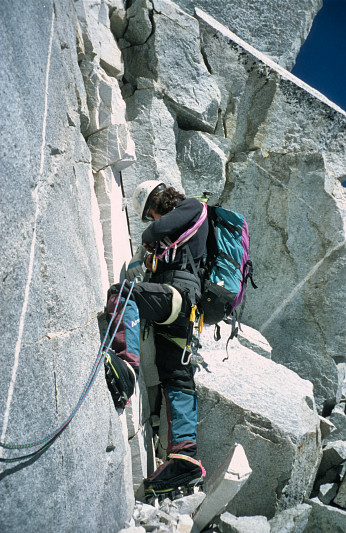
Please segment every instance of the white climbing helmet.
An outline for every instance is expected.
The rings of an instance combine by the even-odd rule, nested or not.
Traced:
[[[149,180],[143,182],[137,186],[133,194],[132,200],[134,209],[135,211],[142,221],[150,221],[151,219],[147,217],[150,207],[151,201],[155,195],[160,194],[164,191],[166,187],[164,183],[156,180]]]

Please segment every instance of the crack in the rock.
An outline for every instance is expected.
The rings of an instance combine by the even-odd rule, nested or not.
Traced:
[[[216,402],[212,407],[205,415],[204,417],[199,419],[197,425],[197,426],[204,423],[203,422],[209,417],[212,416],[213,411],[218,408],[218,407],[222,400],[219,396],[216,400]]]
[[[59,415],[58,404],[58,393],[57,380],[57,376],[55,368],[55,362],[53,357],[53,363],[54,369],[53,371],[54,375],[54,379],[55,395],[56,411],[57,415]]]
[[[199,118],[194,112],[185,107],[181,106],[175,102],[172,98],[165,93],[163,93],[163,100],[166,106],[170,112],[175,114],[178,127],[184,131],[195,131],[205,133],[213,133],[213,127],[207,123],[203,122],[203,119]],[[189,120],[190,116],[192,118]],[[192,119],[192,122],[189,121]]]
[[[201,51],[201,55],[203,59],[204,63],[206,67],[206,68],[211,75],[213,74],[211,66],[210,66],[204,46],[201,46],[200,51]]]
[[[60,331],[48,332],[44,335],[35,341],[31,343],[25,343],[24,346],[28,347],[32,347],[42,343],[45,339],[51,340],[64,337],[69,335],[77,331],[86,329],[91,323],[97,320],[99,316],[99,312],[98,312],[84,324],[75,327],[67,330]]]
[[[287,242],[289,237],[288,233],[286,229],[282,227],[272,219],[270,217],[271,210],[270,208],[270,204],[273,184],[271,182],[269,185],[267,197],[265,200],[264,204],[266,219],[268,226],[274,229],[280,236],[282,245],[288,258],[294,263],[294,261],[291,256],[289,248],[288,249]]]

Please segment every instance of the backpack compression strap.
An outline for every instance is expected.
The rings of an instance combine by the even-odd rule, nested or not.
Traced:
[[[240,235],[242,234],[242,230],[228,222],[223,219],[219,216],[218,215],[215,219],[215,223],[223,226],[228,230],[234,234],[238,233]]]

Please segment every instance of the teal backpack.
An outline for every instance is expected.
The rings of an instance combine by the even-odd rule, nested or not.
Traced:
[[[200,273],[202,280],[202,298],[200,304],[206,324],[217,324],[222,320],[233,325],[232,329],[231,338],[237,335],[238,329],[234,326],[237,320],[239,323],[245,304],[245,293],[249,278],[253,287],[258,288],[253,280],[253,267],[249,255],[249,232],[247,223],[243,215],[217,205],[208,207],[208,214],[209,230],[206,249],[206,256]],[[239,313],[237,317],[236,308],[242,303]],[[219,338],[219,327],[217,327],[215,336]]]

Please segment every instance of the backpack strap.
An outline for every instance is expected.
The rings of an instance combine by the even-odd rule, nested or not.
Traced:
[[[239,270],[240,270],[241,266],[238,262],[233,259],[232,257],[221,250],[218,250],[218,255],[223,258],[230,262],[232,264]],[[248,277],[250,277],[249,274]]]
[[[186,249],[186,254],[189,261],[191,265],[193,272],[193,273],[197,279],[199,279],[199,275],[197,270],[195,261],[192,255],[192,253],[188,244],[187,243],[184,247],[184,252]],[[185,267],[186,269],[186,266]]]
[[[238,336],[238,330],[242,331],[241,326],[241,319],[244,311],[246,300],[246,286],[248,278],[249,278],[252,284],[253,288],[258,288],[253,281],[252,277],[253,271],[252,263],[249,259],[245,266],[247,266],[249,271],[246,276],[244,280],[245,288],[243,299],[238,313],[234,310],[230,319],[224,319],[224,323],[231,324],[231,332],[226,344],[226,349],[227,357],[223,361],[229,358],[228,351],[228,344],[233,338]]]
[[[183,260],[184,268],[183,266],[181,267],[186,269],[187,263],[186,258],[191,265],[193,273],[197,281],[201,281],[200,277],[198,273],[195,261],[192,255],[192,253],[188,244],[185,244],[183,250]],[[196,294],[192,295],[190,292],[190,297],[192,305],[196,305]]]
[[[248,271],[245,277],[244,282],[246,284],[248,280],[249,279],[250,279],[252,286],[255,289],[259,288],[258,287],[255,283],[253,279],[253,265],[251,260],[248,260],[244,267],[244,271],[247,266]]]
[[[242,230],[228,222],[223,219],[219,216],[216,216],[215,219],[215,223],[219,225],[221,225],[234,234],[242,235]]]
[[[181,265],[180,269],[182,270],[186,270],[187,269],[188,257],[186,248],[189,246],[187,245],[183,247],[181,253]]]

